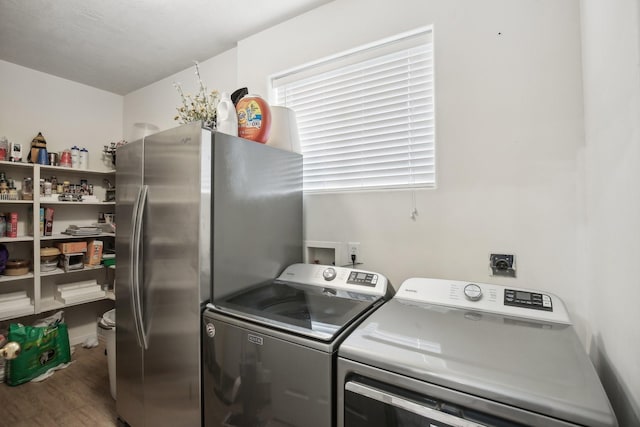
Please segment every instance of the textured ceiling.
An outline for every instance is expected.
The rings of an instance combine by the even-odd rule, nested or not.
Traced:
[[[203,61],[235,46],[236,41],[326,3],[331,0],[73,0],[0,0],[0,59],[9,62],[122,95],[126,94],[189,67],[193,60]]]

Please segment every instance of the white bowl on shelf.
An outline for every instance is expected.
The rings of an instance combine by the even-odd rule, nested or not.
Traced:
[[[42,260],[40,264],[40,271],[43,272],[48,272],[53,271],[56,269],[58,265],[58,261],[57,257],[53,260]]]

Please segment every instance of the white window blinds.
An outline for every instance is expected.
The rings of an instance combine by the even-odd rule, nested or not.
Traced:
[[[303,183],[305,191],[332,191],[435,186],[435,140],[433,46],[431,29],[423,29],[377,43],[272,77],[273,103],[291,108],[296,113],[303,156]]]

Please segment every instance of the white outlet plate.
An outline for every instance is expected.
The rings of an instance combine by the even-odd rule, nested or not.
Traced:
[[[363,262],[360,247],[360,242],[348,242],[347,245],[346,256],[347,260],[346,261],[346,265],[352,265],[351,255],[354,254],[356,255],[356,263],[358,264],[362,264]]]

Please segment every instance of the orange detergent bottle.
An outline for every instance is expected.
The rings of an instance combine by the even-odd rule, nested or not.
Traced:
[[[257,95],[247,94],[237,104],[236,109],[238,117],[238,136],[247,139],[261,143],[266,143],[270,133],[271,123],[271,112],[267,102]]]

